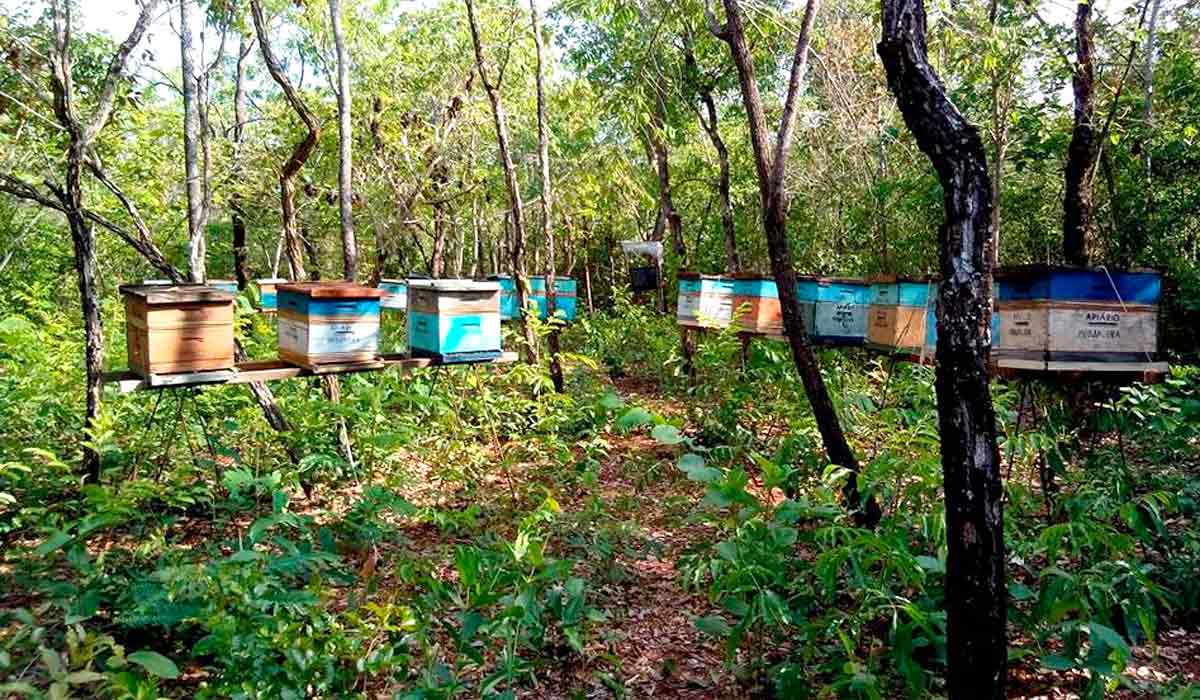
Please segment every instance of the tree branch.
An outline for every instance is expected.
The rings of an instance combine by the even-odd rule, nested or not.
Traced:
[[[88,147],[110,118],[115,100],[117,87],[126,67],[129,55],[141,40],[150,23],[152,14],[159,0],[145,0],[133,29],[110,60],[101,89],[95,112],[83,131],[83,146]]]

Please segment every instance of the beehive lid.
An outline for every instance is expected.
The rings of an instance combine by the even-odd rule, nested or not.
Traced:
[[[700,280],[726,280],[731,279],[729,276],[717,274],[712,275],[691,271],[680,271],[676,274],[678,279]],[[560,277],[559,280],[572,279]]]
[[[119,288],[123,295],[142,299],[148,305],[158,305],[200,303],[231,303],[235,298],[235,294],[205,285],[191,284],[174,285],[170,284],[143,284],[141,285],[124,285]]]
[[[401,285],[407,284],[408,280],[404,279],[386,278],[380,278],[380,284]]]
[[[939,278],[935,275],[912,276],[908,276],[892,274],[879,274],[865,278],[866,283],[881,284],[910,283],[925,283],[938,282]],[[858,282],[864,280],[854,280]]]
[[[260,278],[255,281],[260,284],[266,283],[273,284],[285,284],[289,281],[284,278]]]
[[[763,280],[773,282],[775,282],[775,277],[771,274],[767,274],[751,272],[744,272],[733,275],[734,279],[741,280]]]
[[[300,283],[279,284],[276,291],[300,294],[315,299],[377,299],[383,297],[383,290],[363,286],[350,282],[304,282]]]
[[[409,282],[409,288],[429,290],[437,292],[496,292],[500,291],[499,283],[470,280],[456,280],[413,280]]]
[[[814,276],[809,279],[820,284],[837,284],[860,285],[868,284],[867,280],[862,278],[835,276]]]

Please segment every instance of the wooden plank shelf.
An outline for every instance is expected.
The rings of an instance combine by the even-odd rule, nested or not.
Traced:
[[[1078,361],[1055,361],[1009,358],[993,358],[993,365],[998,375],[1011,377],[1029,374],[1072,375],[1098,375],[1116,378],[1132,377],[1141,381],[1154,383],[1163,381],[1169,373],[1169,362],[1100,362]]]
[[[106,384],[116,384],[121,394],[144,390],[209,385],[243,384],[336,374],[345,374],[378,371],[397,367],[403,372],[434,366],[467,366],[464,364],[440,365],[429,358],[413,358],[406,354],[383,354],[381,362],[322,366],[316,371],[294,365],[280,359],[248,361],[237,364],[236,370],[224,373],[205,372],[164,375],[153,375],[148,380],[128,370],[102,374],[102,382]],[[490,362],[474,364],[510,364],[517,361],[518,355],[514,352],[507,352]]]

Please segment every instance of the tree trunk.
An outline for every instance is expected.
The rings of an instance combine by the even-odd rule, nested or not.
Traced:
[[[1071,265],[1085,266],[1090,263],[1094,248],[1093,187],[1092,180],[1099,148],[1095,125],[1094,72],[1092,58],[1092,42],[1090,22],[1092,2],[1078,2],[1074,24],[1076,43],[1076,62],[1073,70],[1072,83],[1074,98],[1074,123],[1065,172],[1064,220],[1063,229],[1063,252],[1065,261]]]
[[[1148,211],[1152,204],[1153,188],[1148,184],[1152,177],[1152,148],[1154,129],[1154,120],[1153,107],[1155,56],[1157,49],[1157,29],[1161,0],[1148,0],[1151,2],[1145,49],[1144,92],[1144,127],[1146,136],[1143,145],[1143,156],[1145,172],[1148,183],[1147,190]]]
[[[355,281],[357,277],[358,256],[353,221],[352,202],[353,192],[352,169],[352,151],[351,92],[349,72],[349,58],[347,54],[341,23],[340,0],[329,0],[332,32],[337,56],[337,95],[339,126],[339,169],[338,174],[340,222],[343,253],[343,277],[348,281]]]
[[[797,39],[784,111],[773,152],[768,144],[769,135],[738,0],[724,0],[726,24],[721,28],[712,14],[708,14],[710,28],[716,36],[728,44],[736,66],[750,129],[750,134],[761,198],[763,223],[774,277],[778,288],[785,331],[797,371],[804,387],[829,460],[849,472],[843,496],[857,523],[872,528],[882,515],[874,495],[863,498],[859,488],[859,468],[857,459],[848,443],[809,341],[796,294],[796,277],[786,230],[788,206],[784,178],[787,158],[794,126],[796,105],[801,91],[818,0],[808,0],[800,33]]]
[[[483,241],[481,235],[481,228],[479,204],[477,197],[472,203],[472,226],[473,244],[472,248],[473,254],[472,264],[470,274],[473,279],[481,279],[483,276]]]
[[[429,268],[431,277],[437,279],[444,277],[446,244],[450,226],[447,220],[446,199],[450,181],[450,177],[448,168],[444,161],[439,161],[433,172],[431,179],[431,188],[434,232]]]
[[[524,262],[525,228],[523,204],[510,149],[506,114],[501,99],[498,83],[494,83],[488,78],[473,0],[465,0],[475,55],[477,72],[483,84],[489,100],[506,187],[509,198],[512,233],[510,252],[516,300],[520,310],[520,322],[526,347],[525,352],[527,361],[532,364],[538,363],[538,344],[528,317],[527,300],[529,289]]]
[[[553,190],[550,172],[549,149],[550,138],[546,112],[544,51],[539,13],[536,0],[530,0],[531,24],[536,56],[536,92],[539,144],[539,169],[542,193],[542,230],[546,254],[545,259],[545,291],[547,299],[547,312],[552,324],[548,339],[550,358],[550,373],[555,390],[561,394],[564,390],[564,375],[560,357],[560,326],[553,321],[557,307],[556,281],[557,277],[555,239],[552,223]]]
[[[664,89],[660,82],[655,84],[655,108],[652,114],[649,136],[653,161],[658,181],[659,205],[658,217],[655,226],[655,240],[664,240],[666,231],[670,231],[672,247],[682,266],[687,264],[686,248],[682,231],[682,220],[674,205],[670,176],[669,153],[664,137],[666,112]]]
[[[726,269],[728,273],[735,274],[741,271],[741,263],[739,257],[736,236],[735,218],[731,198],[731,170],[728,150],[720,134],[717,108],[711,90],[704,90],[701,96],[707,115],[707,120],[701,114],[700,121],[717,152],[719,163],[718,196],[720,201],[726,260]]]
[[[251,0],[250,5],[257,37],[264,60],[270,74],[283,91],[289,103],[306,127],[306,136],[295,145],[292,153],[281,169],[279,176],[282,224],[285,247],[291,279],[297,281],[306,279],[296,212],[294,179],[314,149],[320,134],[320,129],[312,113],[303,102],[273,53],[260,1]]]
[[[235,79],[234,100],[235,122],[233,130],[233,157],[232,168],[234,175],[234,191],[230,198],[230,202],[234,269],[239,289],[245,289],[250,280],[249,257],[247,243],[245,217],[243,209],[240,190],[242,169],[242,156],[241,151],[245,138],[245,127],[247,119],[247,102],[245,86],[246,78],[246,60],[253,46],[254,41],[248,34],[241,34]]]
[[[882,39],[877,48],[906,123],[937,172],[944,192],[945,221],[940,230],[940,284],[937,362],[937,394],[946,509],[947,544],[946,603],[948,616],[947,675],[950,699],[1004,698],[1007,658],[1002,488],[994,411],[989,391],[990,261],[986,253],[991,235],[991,192],[984,148],[979,133],[949,101],[942,83],[928,62],[925,39],[926,25],[923,0],[882,0]]]
[[[184,150],[189,250],[189,275],[192,282],[201,283],[206,281],[206,250],[203,197],[203,182],[199,152],[199,108],[197,94],[197,76],[194,63],[193,28],[194,17],[193,0],[180,0],[180,33],[182,86],[184,109]]]

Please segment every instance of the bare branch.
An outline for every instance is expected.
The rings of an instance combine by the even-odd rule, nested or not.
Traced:
[[[787,153],[790,147],[794,130],[796,107],[802,88],[813,27],[819,0],[808,0],[800,32],[797,40],[784,111],[774,153],[772,178],[779,184],[783,184],[786,168]]]
[[[126,67],[130,55],[145,33],[151,21],[151,16],[159,0],[145,0],[133,29],[110,60],[95,111],[91,120],[83,130],[82,141],[85,148],[90,145],[111,116],[118,86]]]

